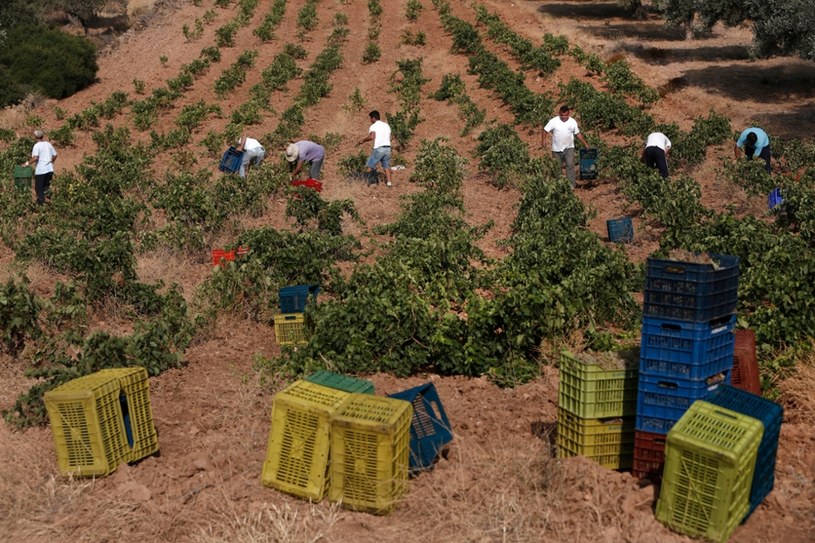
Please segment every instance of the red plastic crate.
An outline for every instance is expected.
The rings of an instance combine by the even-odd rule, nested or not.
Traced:
[[[647,479],[652,482],[657,483],[661,480],[664,463],[665,443],[666,445],[667,435],[658,433],[641,431],[637,430],[634,434],[634,453],[632,470],[632,474],[639,479]]]
[[[213,266],[222,266],[224,262],[228,262],[235,261],[237,256],[244,256],[249,252],[249,248],[241,246],[234,250],[227,251],[222,249],[213,249],[211,252]]]
[[[304,180],[299,180],[291,181],[291,186],[302,186],[313,189],[317,192],[322,192],[322,183],[319,181],[311,178]]]
[[[756,395],[761,396],[760,378],[756,355],[756,340],[755,331],[747,329],[735,330],[734,361],[732,375],[732,385],[737,388]]]

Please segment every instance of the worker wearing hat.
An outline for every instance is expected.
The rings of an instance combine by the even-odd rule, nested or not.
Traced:
[[[287,161],[290,163],[292,179],[297,179],[305,162],[309,162],[309,178],[317,180],[321,179],[321,170],[325,155],[325,150],[323,146],[308,140],[303,140],[288,144],[285,152]]]

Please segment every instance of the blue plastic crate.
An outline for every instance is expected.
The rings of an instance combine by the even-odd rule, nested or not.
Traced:
[[[745,520],[750,516],[755,509],[771,491],[774,485],[774,474],[778,444],[783,415],[783,407],[776,403],[732,386],[726,385],[719,387],[708,396],[705,401],[757,419],[764,425],[764,433],[759,446],[754,475],[749,499],[750,507]]]
[[[714,263],[698,263],[648,258],[646,273],[646,282],[644,296],[644,315],[698,322],[708,321],[733,314],[736,310],[739,274],[739,258],[735,256],[709,254]]]
[[[639,378],[637,410],[636,430],[666,434],[696,400],[703,399],[723,384],[730,384],[731,371],[723,372],[723,378],[718,374],[707,379],[697,380],[668,379],[664,377],[647,375],[641,373]]]
[[[589,180],[598,178],[597,166],[598,150],[595,148],[581,148],[579,151],[579,174],[581,180]]]
[[[284,313],[300,313],[304,312],[309,296],[313,296],[315,302],[320,289],[318,285],[313,285],[306,284],[302,285],[288,286],[279,289],[278,294],[281,312]]]
[[[433,383],[427,383],[410,389],[389,395],[389,397],[404,400],[412,403],[414,409],[410,432],[410,470],[414,472],[427,469],[432,467],[441,449],[452,440],[451,426]]]
[[[735,315],[703,323],[698,323],[653,317],[644,317],[642,323],[642,333],[640,351],[640,372],[655,376],[691,380],[699,380],[718,373],[731,370],[733,364]]]
[[[780,187],[777,187],[771,191],[768,195],[768,209],[772,210],[783,202],[783,198],[782,196]]]
[[[633,242],[634,234],[632,219],[629,217],[623,217],[623,218],[607,220],[607,225],[608,237],[611,242]]]
[[[227,173],[236,173],[240,170],[241,162],[242,164],[243,151],[237,151],[234,147],[230,147],[224,154],[219,165],[219,171]]]

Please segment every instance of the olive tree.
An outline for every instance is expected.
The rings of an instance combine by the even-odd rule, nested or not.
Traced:
[[[704,30],[710,29],[718,21],[730,26],[735,26],[746,22],[753,26],[755,51],[758,56],[767,56],[775,54],[797,54],[804,59],[815,60],[815,27],[812,23],[812,18],[815,13],[815,0],[656,0],[656,4],[663,12],[669,23],[682,25],[689,29]]]

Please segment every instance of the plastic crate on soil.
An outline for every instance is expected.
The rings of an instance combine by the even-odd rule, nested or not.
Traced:
[[[771,491],[774,485],[774,475],[780,430],[783,418],[783,407],[769,400],[731,386],[721,386],[704,400],[710,403],[759,420],[763,424],[764,430],[758,449],[755,471],[750,492],[750,508],[745,518],[749,516]]]
[[[52,430],[60,472],[65,475],[84,476],[104,476],[114,471],[122,461],[126,461],[130,448],[127,442],[120,400],[121,386],[117,377],[97,372],[72,380],[45,393],[43,397]]]
[[[755,331],[747,329],[735,330],[734,352],[732,380],[733,386],[760,396],[761,392],[760,377],[756,354],[756,340]]]
[[[630,350],[618,356],[614,367],[608,369],[603,365],[591,363],[592,354],[586,353],[579,358],[570,352],[562,351],[560,361],[560,372],[558,392],[558,406],[580,417],[593,419],[628,416],[636,414],[637,382],[638,373],[636,351]],[[608,353],[601,353],[596,356],[613,356]]]
[[[320,288],[318,285],[303,284],[283,287],[278,290],[279,305],[282,313],[300,313],[304,311],[307,303],[311,296],[315,304]]]
[[[556,441],[558,458],[566,458],[576,456],[583,456],[592,460],[609,469],[628,469],[632,467],[634,443],[634,417],[626,417],[599,419],[583,419],[559,407],[558,415]]]
[[[730,315],[710,322],[698,323],[653,317],[643,317],[640,357],[640,372],[655,376],[694,380],[702,379],[719,372],[730,370],[733,364],[735,315]]]
[[[270,431],[266,456],[263,466],[261,479],[263,484],[305,499],[319,501],[324,497],[329,481],[328,469],[331,435],[331,418],[351,397],[350,393],[301,380],[297,380],[276,394],[273,400]]]
[[[661,481],[664,464],[664,454],[667,434],[663,434],[636,430],[634,434],[634,446],[632,474],[639,479],[647,479],[657,484]]]
[[[410,402],[413,406],[413,413],[410,432],[410,470],[414,472],[427,469],[432,467],[442,448],[451,441],[453,437],[449,420],[433,383],[426,383],[416,387],[389,395],[389,397],[399,399]]]
[[[365,511],[377,514],[385,514],[393,510],[408,486],[410,429],[413,412],[412,403],[402,400],[365,394],[353,394],[332,419],[331,452],[331,482],[329,488],[329,499],[351,509]]]
[[[607,220],[607,227],[608,237],[611,242],[632,242],[634,238],[634,234],[633,225],[631,217],[622,217],[624,218],[612,219]]]
[[[763,426],[759,420],[704,401],[697,401],[671,430],[667,437],[663,478],[656,508],[656,519],[678,532],[692,536],[700,536],[716,542],[725,543],[748,512],[750,488],[753,478],[759,444],[763,434]]]
[[[680,419],[696,400],[703,399],[721,385],[730,383],[730,371],[715,374],[703,380],[685,380],[640,374],[637,405],[637,418],[636,429],[644,431],[659,433],[668,433],[674,423]]]
[[[284,314],[276,314],[273,316],[274,322],[274,329],[276,342],[281,345],[300,345],[305,344],[309,341],[306,334],[305,315],[302,313],[286,313]]]
[[[103,369],[98,372],[101,377],[110,377],[118,379],[121,388],[120,399],[120,404],[129,451],[125,455],[124,460],[130,463],[143,459],[158,452],[159,446],[151,408],[149,392],[149,379],[146,369],[141,367]]]
[[[356,393],[375,394],[374,384],[370,381],[336,373],[325,370],[320,370],[305,378],[306,381],[351,393]]]
[[[736,309],[739,274],[739,258],[734,256],[710,254],[713,263],[697,263],[649,258],[647,262],[645,291],[644,296],[644,315],[698,322],[704,322],[733,314]]]
[[[237,151],[234,147],[230,147],[224,153],[219,166],[219,171],[226,173],[235,173],[239,172],[242,161],[243,151]]]

